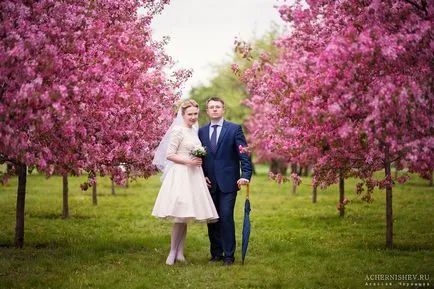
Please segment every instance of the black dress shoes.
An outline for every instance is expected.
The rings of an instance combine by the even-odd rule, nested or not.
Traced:
[[[234,260],[229,259],[225,259],[227,260],[224,260],[223,266],[229,266],[234,265]]]
[[[219,262],[223,260],[223,256],[214,256],[208,261],[211,262]]]

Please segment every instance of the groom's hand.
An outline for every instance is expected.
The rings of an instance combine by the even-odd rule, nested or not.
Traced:
[[[212,184],[211,186],[211,182],[208,177],[205,177],[206,182],[208,187],[211,188]]]
[[[240,178],[237,182],[238,188],[241,188],[242,185],[247,185],[249,182],[249,180],[242,178]]]

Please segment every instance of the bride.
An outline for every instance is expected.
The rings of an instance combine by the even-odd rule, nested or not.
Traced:
[[[152,215],[163,219],[172,219],[174,222],[171,238],[171,248],[165,264],[172,265],[177,261],[185,262],[184,251],[184,245],[187,229],[187,223],[192,221],[205,222],[214,222],[218,221],[218,215],[209,192],[202,169],[202,159],[192,155],[192,151],[201,144],[197,134],[197,123],[199,110],[197,102],[193,100],[186,100],[182,104],[177,117],[167,132],[156,151],[153,162],[163,173],[162,178],[162,184],[153,208]]]

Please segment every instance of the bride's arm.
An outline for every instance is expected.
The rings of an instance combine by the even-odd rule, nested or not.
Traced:
[[[202,164],[202,159],[200,158],[187,159],[176,154],[172,154],[167,156],[167,159],[173,162],[178,164],[191,165],[201,166]]]
[[[188,165],[192,165],[201,166],[202,164],[202,159],[198,158],[189,159],[178,155],[177,153],[180,143],[181,143],[184,136],[183,135],[181,128],[177,127],[174,127],[172,131],[172,135],[171,135],[167,151],[167,160],[171,161],[178,164]]]

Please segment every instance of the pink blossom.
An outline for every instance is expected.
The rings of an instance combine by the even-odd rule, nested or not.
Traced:
[[[410,177],[407,175],[402,175],[404,176],[400,176],[396,179],[398,183],[403,184],[408,181]]]
[[[283,5],[278,9],[281,15],[291,28],[275,42],[280,50],[278,57],[272,63],[260,60],[242,73],[241,78],[251,95],[246,103],[251,107],[252,114],[246,125],[250,135],[249,142],[254,146],[259,160],[279,159],[289,162],[313,166],[315,173],[315,180],[324,187],[337,182],[339,173],[362,178],[372,186],[371,178],[374,172],[383,169],[394,160],[405,163],[408,168],[427,176],[432,174],[434,163],[433,145],[434,115],[432,103],[431,71],[432,53],[430,27],[434,3],[428,2],[426,8],[416,7],[405,1],[374,1],[369,5],[361,6],[359,1],[329,1],[309,0],[307,8],[299,3]],[[393,181],[381,181],[380,187],[391,186]],[[372,196],[365,196],[368,201],[372,201]]]
[[[1,21],[0,30],[6,37],[0,41],[0,49],[3,53],[0,62],[0,83],[4,83],[0,102],[1,122],[0,163],[9,160],[17,164],[23,163],[29,166],[36,166],[48,175],[86,172],[112,174],[112,168],[124,163],[130,176],[148,176],[156,172],[152,164],[152,152],[173,118],[173,105],[180,97],[180,88],[192,72],[184,70],[173,70],[170,58],[164,51],[164,47],[152,39],[149,26],[154,13],[161,10],[168,1],[122,1],[114,0],[89,2],[83,1],[44,1],[2,1],[0,5]],[[139,20],[136,13],[140,7],[146,15]],[[124,177],[118,170],[113,170],[113,175]]]
[[[250,155],[251,151],[251,148],[247,147],[249,146],[244,147],[241,145],[239,145],[239,152],[240,154],[247,153],[245,154]]]

